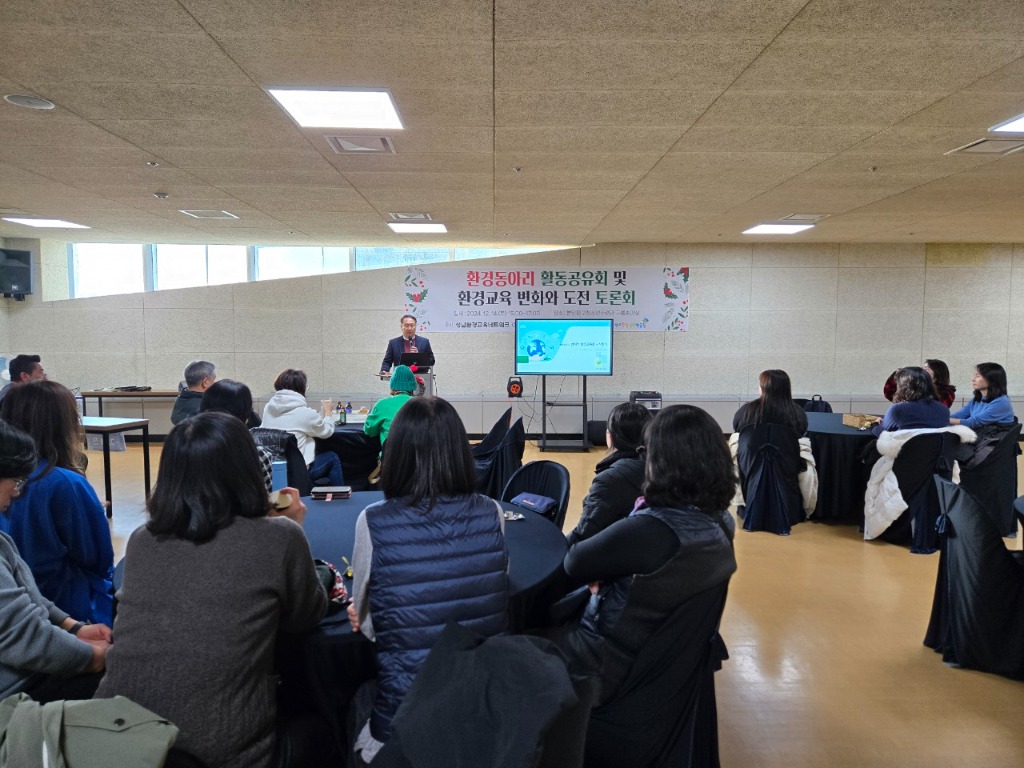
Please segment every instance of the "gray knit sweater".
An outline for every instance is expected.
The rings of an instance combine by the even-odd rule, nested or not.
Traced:
[[[34,673],[70,676],[84,671],[92,659],[92,647],[59,627],[68,616],[40,593],[28,566],[20,556],[14,542],[7,534],[0,532],[0,699],[24,689]]]
[[[278,632],[300,632],[314,628],[326,611],[327,597],[318,579],[304,533],[298,525],[284,518],[237,518],[210,541],[199,544],[172,537],[157,538],[142,526],[128,540],[113,643],[107,655],[107,670],[95,697],[125,696],[170,720],[181,729],[176,745],[217,768],[263,768],[273,762],[276,707],[275,645]]]

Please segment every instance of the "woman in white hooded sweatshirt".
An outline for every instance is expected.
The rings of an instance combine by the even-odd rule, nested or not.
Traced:
[[[295,369],[286,369],[277,376],[274,383],[275,393],[264,408],[262,427],[283,430],[295,436],[300,450],[309,470],[312,484],[336,486],[344,483],[340,458],[332,451],[315,454],[315,438],[325,438],[333,435],[334,427],[328,418],[308,406],[305,397],[308,379],[303,371]]]

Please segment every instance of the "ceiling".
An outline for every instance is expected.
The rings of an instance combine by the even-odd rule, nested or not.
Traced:
[[[815,229],[787,238],[796,241],[1024,241],[1024,153],[1002,157],[943,154],[986,134],[987,127],[1024,112],[1024,15],[1020,0],[638,0],[625,4],[617,0],[374,0],[3,0],[0,4],[0,93],[37,94],[58,105],[46,113],[0,103],[0,207],[87,224],[92,230],[37,230],[0,221],[0,237],[52,236],[83,241],[447,245],[582,244],[623,241],[715,242],[763,239],[739,234],[749,225],[795,213],[828,214]],[[406,129],[389,132],[396,154],[353,157],[334,153],[323,137],[338,130],[299,129],[262,89],[281,86],[387,86],[393,93]],[[448,226],[449,235],[394,236],[386,226],[388,212],[427,212]],[[231,210],[236,220],[195,220],[177,212],[182,208]]]

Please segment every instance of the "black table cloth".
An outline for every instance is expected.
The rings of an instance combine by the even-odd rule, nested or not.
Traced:
[[[368,480],[369,474],[376,468],[381,450],[381,444],[378,437],[370,437],[364,434],[362,424],[338,425],[331,437],[315,439],[317,453],[332,451],[338,456],[342,464],[345,485],[351,486],[354,491],[365,491],[373,488]]]
[[[311,707],[330,720],[337,737],[343,738],[344,713],[358,686],[375,675],[374,646],[360,633],[353,633],[346,614],[342,611],[323,620],[316,630],[304,636],[283,638],[278,664],[285,684],[283,693],[289,710],[295,711]],[[513,632],[543,623],[549,605],[564,592],[561,565],[568,545],[561,531],[544,517],[503,502],[502,507],[523,513],[525,519],[505,522],[505,538],[509,555],[510,622]],[[343,572],[346,567],[343,557],[351,561],[356,521],[360,512],[368,505],[383,498],[382,492],[355,492],[350,499],[326,502],[304,498],[307,508],[304,527],[313,556],[330,562]]]
[[[863,431],[842,424],[842,413],[808,413],[808,433],[817,468],[818,480],[818,494],[816,508],[811,520],[863,524],[864,512],[864,499],[870,468],[862,464],[859,456],[868,443],[875,439],[870,431]]]

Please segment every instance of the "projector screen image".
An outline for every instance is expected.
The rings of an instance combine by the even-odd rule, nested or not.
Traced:
[[[517,319],[515,325],[516,362],[515,375],[569,375],[612,376],[613,348],[613,320]]]

